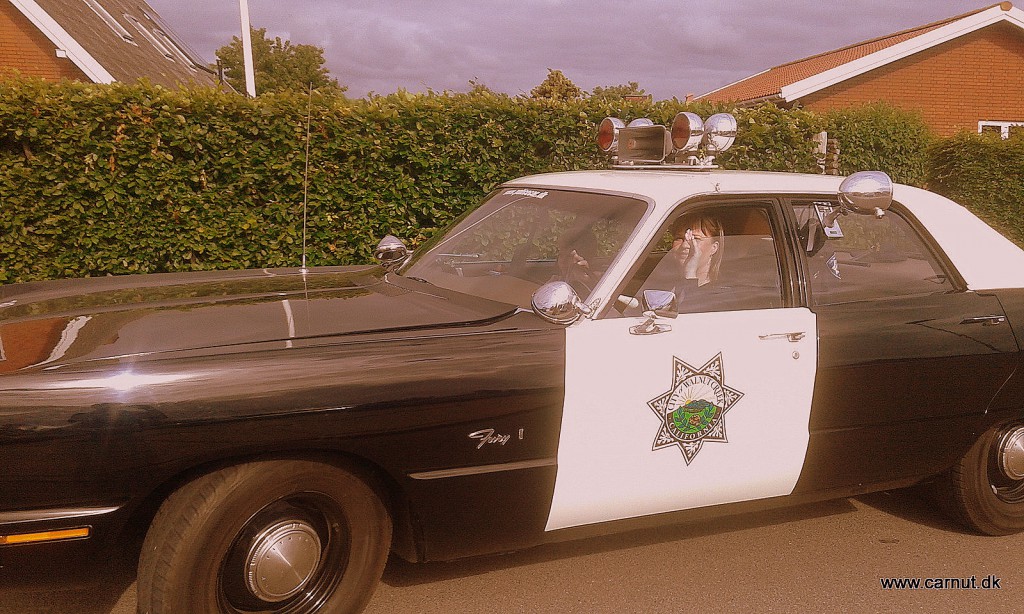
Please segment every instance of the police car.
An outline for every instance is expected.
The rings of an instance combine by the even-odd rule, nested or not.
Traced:
[[[126,526],[148,526],[139,564],[138,595],[142,612],[351,612],[368,603],[390,551],[413,561],[454,559],[621,529],[931,483],[967,529],[995,535],[1024,529],[1024,376],[1019,336],[1024,326],[1024,252],[949,199],[868,172],[842,177],[718,170],[712,158],[733,143],[735,119],[680,114],[669,128],[645,122],[602,121],[598,144],[614,158],[610,170],[533,175],[503,184],[453,226],[412,254],[393,236],[381,242],[376,266],[176,274],[42,282],[0,288],[0,556],[63,557],[122,542]]]

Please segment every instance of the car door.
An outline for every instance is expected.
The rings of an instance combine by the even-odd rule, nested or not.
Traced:
[[[1017,343],[996,296],[964,290],[954,271],[907,210],[895,202],[884,216],[841,215],[822,246],[805,256],[811,308],[817,316],[819,331],[819,362],[806,470],[796,490],[806,492],[856,488],[864,484],[899,483],[935,474],[951,466],[978,435],[973,428],[1017,365]],[[797,225],[831,211],[837,204],[828,200],[794,199],[791,204]]]
[[[808,423],[817,356],[815,315],[808,308],[792,306],[785,241],[779,211],[771,202],[746,201],[679,210],[623,282],[617,307],[597,318],[580,320],[566,330],[566,390],[559,442],[557,475],[547,528],[551,530],[711,505],[785,495],[792,491],[803,466],[808,437]],[[674,261],[672,226],[693,215],[718,220],[722,228],[715,251],[720,257],[717,279],[699,288],[678,283],[682,269]],[[649,298],[664,297],[667,290],[676,294],[679,316],[649,322],[640,304],[646,292]]]

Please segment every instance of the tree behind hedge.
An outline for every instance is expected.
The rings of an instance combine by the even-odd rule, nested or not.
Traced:
[[[306,91],[310,86],[326,94],[341,95],[347,88],[340,85],[325,66],[324,48],[308,44],[295,44],[279,37],[271,38],[266,35],[266,28],[250,28],[256,92],[260,94],[289,90]],[[234,36],[230,43],[217,49],[214,53],[223,67],[226,81],[238,92],[246,91],[243,49],[241,38]]]

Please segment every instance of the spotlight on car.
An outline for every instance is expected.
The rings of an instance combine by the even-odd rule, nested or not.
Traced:
[[[599,125],[598,136],[598,145],[600,150],[605,153],[616,153],[618,146],[618,131],[625,126],[624,122],[618,118],[610,117],[605,117]]]
[[[705,133],[705,128],[703,120],[696,114],[688,112],[680,112],[675,117],[671,125],[671,135],[673,145],[677,151],[688,152],[696,151],[700,145]]]
[[[710,116],[704,124],[705,132],[704,139],[705,147],[709,153],[717,153],[725,151],[733,145],[737,132],[737,121],[733,115],[725,113],[720,113]]]

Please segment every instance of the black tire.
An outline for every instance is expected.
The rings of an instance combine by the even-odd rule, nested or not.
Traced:
[[[1015,427],[993,429],[981,436],[959,462],[951,469],[939,491],[945,500],[946,506],[955,518],[968,527],[981,533],[995,536],[1012,534],[1024,530],[1024,480],[1015,480],[1006,476],[999,466],[999,447],[1003,437]]]
[[[144,541],[138,572],[138,611],[145,614],[273,612],[284,614],[361,612],[371,598],[384,567],[390,548],[392,526],[387,510],[372,488],[353,474],[330,464],[299,460],[253,462],[232,466],[203,476],[176,490],[161,506]],[[279,562],[281,558],[270,556],[271,550],[296,555],[297,571]],[[266,586],[261,581],[286,576],[283,571],[294,575]]]

